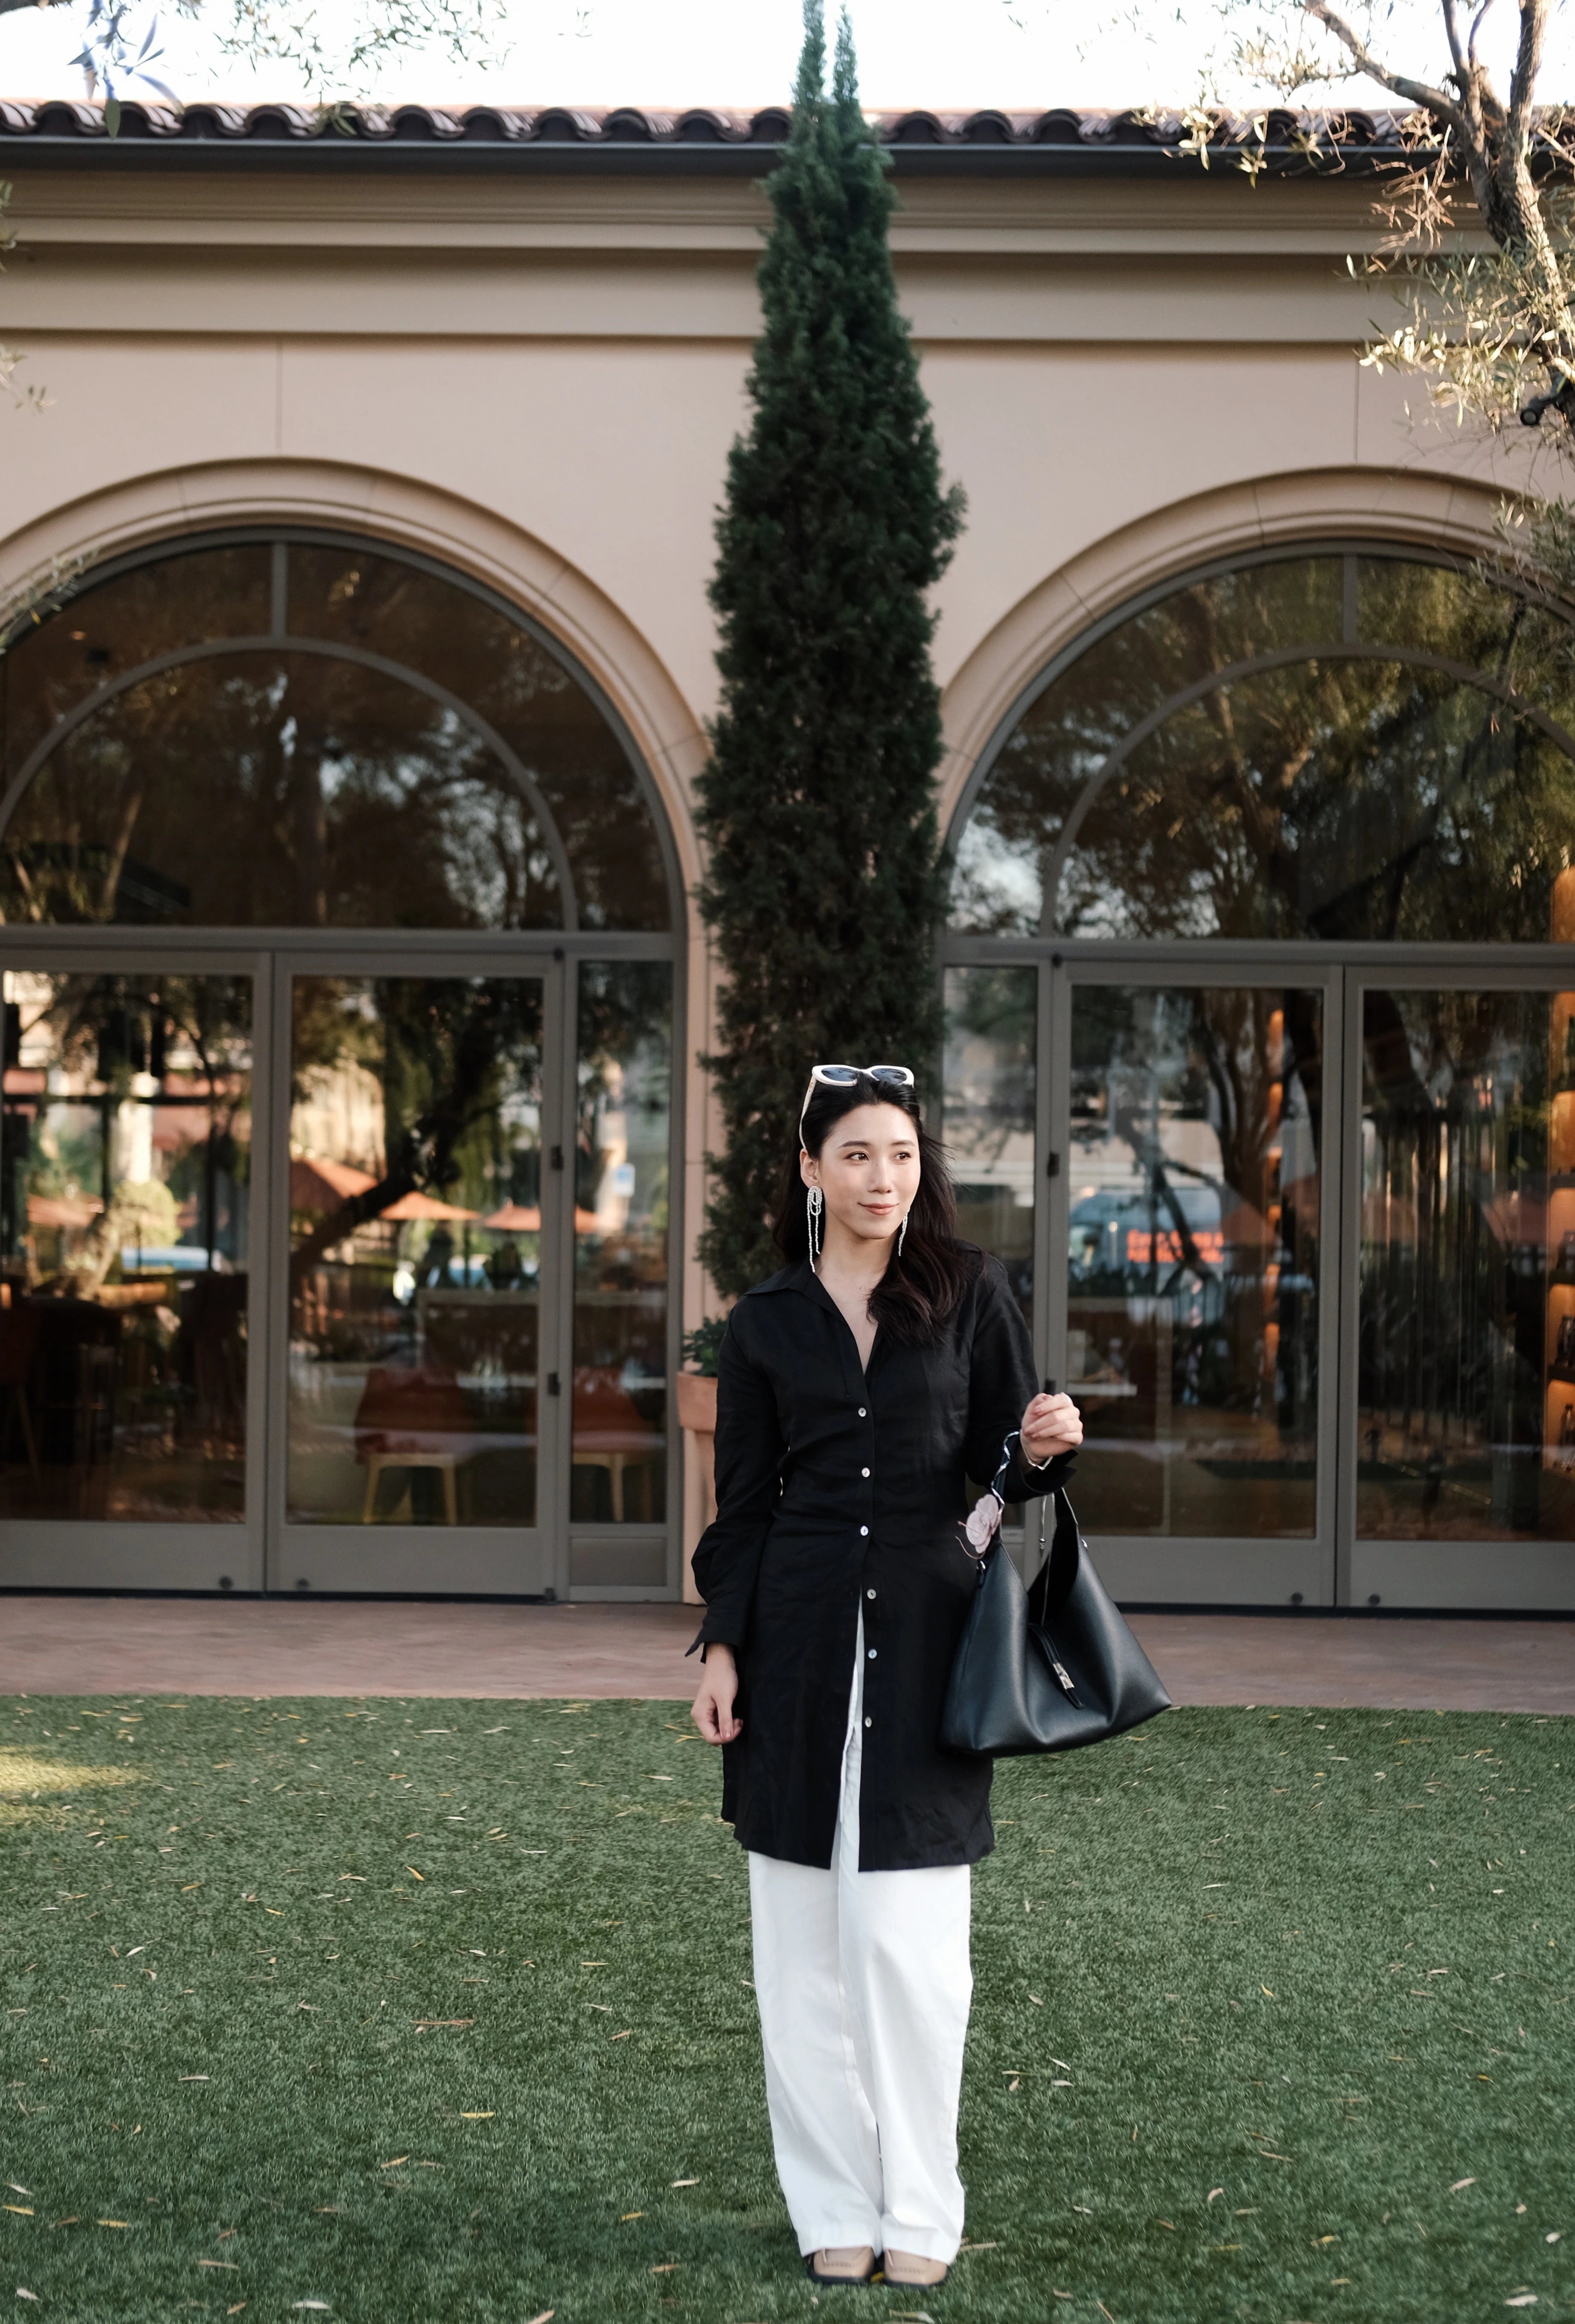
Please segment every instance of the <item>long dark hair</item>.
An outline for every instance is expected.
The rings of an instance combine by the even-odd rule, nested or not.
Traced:
[[[898,1105],[913,1122],[920,1159],[920,1182],[908,1218],[901,1258],[893,1250],[888,1271],[869,1301],[870,1314],[894,1339],[910,1345],[933,1345],[983,1265],[980,1250],[957,1239],[955,1195],[944,1147],[925,1128],[916,1091],[873,1081],[861,1074],[857,1084],[837,1088],[815,1083],[805,1115],[801,1135],[803,1148],[817,1158],[835,1124],[852,1111],[869,1104]],[[784,1168],[773,1237],[786,1261],[801,1262],[809,1252],[806,1197],[796,1142]]]

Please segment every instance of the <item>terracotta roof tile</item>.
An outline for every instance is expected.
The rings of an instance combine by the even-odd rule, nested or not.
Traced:
[[[641,107],[346,106],[329,111],[298,105],[123,104],[118,136],[108,138],[102,105],[82,99],[0,103],[0,143],[8,166],[30,157],[64,166],[90,160],[132,166],[153,162],[150,147],[200,169],[234,158],[262,166],[286,161],[309,167],[365,165],[376,154],[408,166],[471,162],[486,168],[531,157],[543,166],[597,161],[603,166],[762,171],[788,130],[788,108],[664,110]],[[1186,131],[1180,114],[1055,107],[1042,111],[912,109],[870,115],[899,169],[1058,173],[1067,168],[1118,175],[1197,164],[1179,151]],[[1312,174],[1307,143],[1348,168],[1400,157],[1416,117],[1389,111],[1300,113],[1278,110],[1268,115],[1267,163],[1281,174]],[[1257,142],[1247,118],[1220,112],[1216,142],[1227,151]]]

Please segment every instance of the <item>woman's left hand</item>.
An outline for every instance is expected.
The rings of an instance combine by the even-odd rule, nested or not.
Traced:
[[[1083,1433],[1080,1412],[1069,1396],[1063,1394],[1041,1394],[1035,1397],[1025,1410],[1021,1425],[1022,1447],[1027,1459],[1037,1467],[1055,1456],[1073,1451],[1082,1444]]]

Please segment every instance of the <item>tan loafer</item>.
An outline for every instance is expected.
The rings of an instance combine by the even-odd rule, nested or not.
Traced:
[[[883,2271],[886,2282],[905,2287],[936,2288],[944,2282],[949,2273],[948,2264],[918,2255],[889,2249],[884,2255]]]
[[[817,2250],[806,2256],[806,2271],[814,2282],[825,2284],[868,2284],[876,2271],[876,2254],[871,2246],[857,2247],[829,2247]]]

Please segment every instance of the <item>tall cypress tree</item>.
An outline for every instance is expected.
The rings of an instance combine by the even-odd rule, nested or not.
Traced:
[[[889,258],[889,164],[860,112],[851,28],[843,15],[828,98],[821,0],[808,0],[789,139],[767,186],[775,217],[759,272],[764,320],[748,383],[753,424],[732,449],[710,599],[719,618],[722,704],[697,794],[710,872],[699,898],[726,981],[718,1009],[722,1048],[709,1059],[727,1132],[726,1152],[708,1157],[714,1188],[700,1247],[704,1264],[723,1295],[740,1292],[778,1265],[767,1222],[813,1061],[907,1062],[926,1079],[939,1038],[932,934],[942,906],[933,781],[943,749],[938,694],[928,656],[934,622],[925,595],[944,568],[962,523],[962,493],[943,491],[935,438]]]

